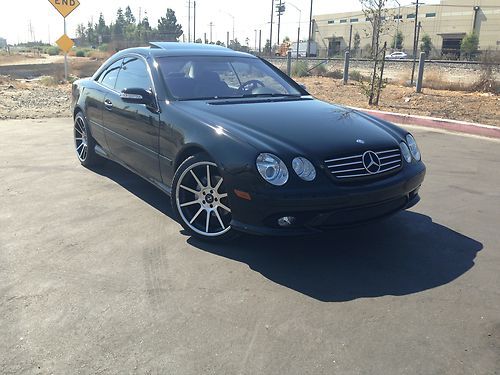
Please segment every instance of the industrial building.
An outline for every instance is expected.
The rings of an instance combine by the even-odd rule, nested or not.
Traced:
[[[443,0],[438,4],[423,4],[418,7],[418,19],[421,23],[418,46],[422,38],[426,34],[430,36],[433,48],[430,54],[434,56],[453,55],[459,55],[461,41],[468,33],[475,32],[479,38],[479,49],[500,51],[500,0]],[[313,38],[318,44],[319,56],[333,56],[341,54],[347,49],[351,38],[351,51],[358,56],[364,56],[368,54],[372,44],[372,24],[366,14],[362,11],[319,15],[314,16]],[[397,31],[401,32],[403,36],[403,43],[402,50],[412,55],[416,10],[415,5],[391,7],[384,13],[383,20],[385,29],[382,36],[382,44],[386,40],[390,51],[395,49],[390,48]],[[359,47],[354,44],[355,35],[359,34]]]

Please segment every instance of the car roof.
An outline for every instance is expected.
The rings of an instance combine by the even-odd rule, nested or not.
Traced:
[[[152,56],[156,57],[167,56],[210,56],[245,57],[257,58],[251,54],[235,51],[228,48],[216,45],[196,43],[163,42],[162,42],[150,42],[150,47],[140,47],[125,49],[119,52],[115,56],[117,57],[124,54],[135,53],[145,56]]]

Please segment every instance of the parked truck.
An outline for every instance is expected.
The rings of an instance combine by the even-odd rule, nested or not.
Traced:
[[[307,55],[308,42],[304,41],[299,43],[298,53],[299,57],[306,57]],[[317,44],[314,40],[310,42],[310,47],[309,56],[312,57],[316,57],[317,55],[318,49]],[[294,42],[290,45],[292,57],[297,57],[297,42]]]

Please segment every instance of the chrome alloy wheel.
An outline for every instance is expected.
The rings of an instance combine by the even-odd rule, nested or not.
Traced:
[[[80,117],[76,117],[74,128],[74,135],[76,152],[79,159],[82,163],[86,160],[88,153],[88,137],[87,130],[86,126],[84,122]]]
[[[189,166],[181,175],[176,186],[176,205],[182,219],[189,228],[200,235],[214,237],[219,236],[230,230],[231,211],[227,204],[227,194],[222,187],[223,179],[220,175],[216,164],[212,162],[204,161]]]

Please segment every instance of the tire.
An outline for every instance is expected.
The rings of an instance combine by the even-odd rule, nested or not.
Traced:
[[[83,166],[88,167],[99,165],[103,162],[103,158],[95,153],[95,147],[96,143],[91,134],[86,120],[82,113],[83,112],[78,112],[75,117],[74,122],[74,130],[73,128],[75,150],[78,158],[80,162]]]
[[[223,179],[216,164],[204,152],[189,157],[179,166],[174,175],[171,201],[173,210],[178,220],[186,231],[192,236],[207,241],[216,242],[232,240],[238,236],[238,232],[231,228],[230,224],[231,218],[231,210],[228,204],[227,193],[224,188]]]

